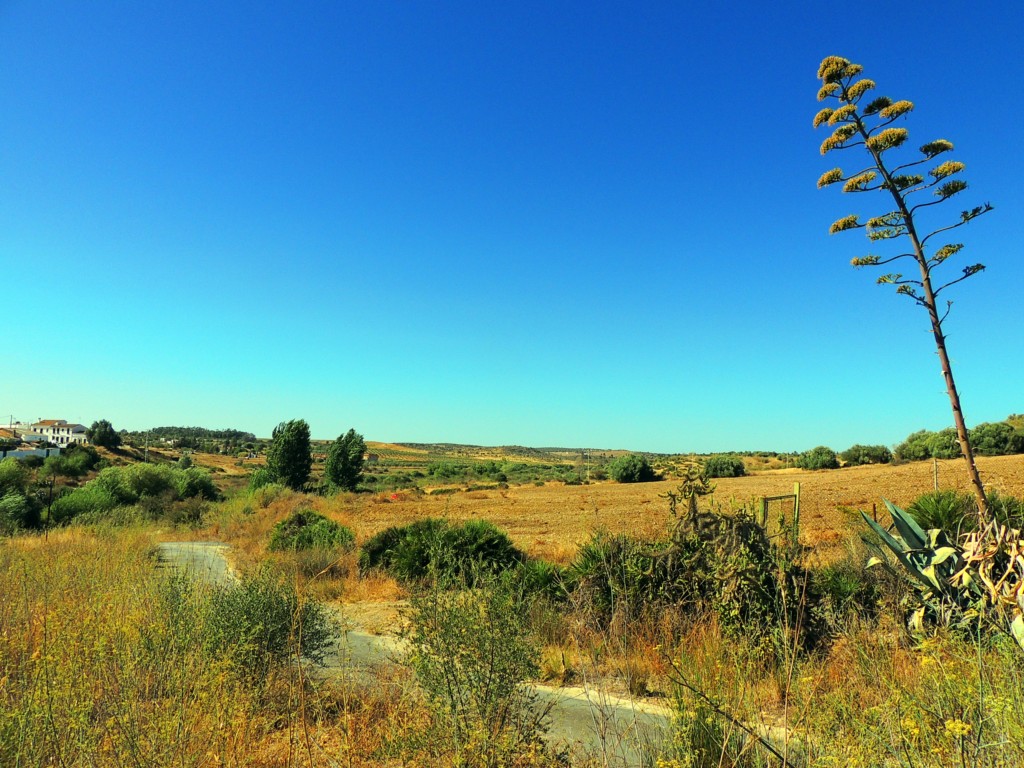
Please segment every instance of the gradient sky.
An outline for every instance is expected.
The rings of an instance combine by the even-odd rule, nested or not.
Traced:
[[[825,130],[812,130],[820,58],[836,53],[863,64],[883,94],[916,102],[907,122],[913,147],[941,136],[954,142],[971,186],[943,214],[990,200],[997,210],[961,230],[965,263],[984,262],[989,270],[954,289],[948,337],[969,424],[1024,411],[1022,95],[1024,7],[1019,1],[866,3],[825,8],[807,3],[311,2],[8,2],[0,2],[0,288],[5,293],[0,385],[1,418],[110,419],[117,428],[187,425],[234,427],[266,436],[281,419],[306,418],[316,438],[331,438],[353,426],[370,440],[622,448],[664,452],[745,449],[802,450],[818,444],[895,443],[917,428],[943,428],[952,421],[924,311],[848,264],[869,245],[861,232],[829,237],[828,224],[845,214],[888,211],[883,197],[815,189],[817,176],[853,154],[818,155]]]

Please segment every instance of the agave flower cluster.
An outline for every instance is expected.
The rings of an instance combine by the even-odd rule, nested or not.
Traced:
[[[961,243],[945,243],[927,255],[927,249],[933,237],[958,227],[992,209],[988,204],[962,211],[959,220],[922,237],[915,227],[914,214],[951,198],[968,188],[967,182],[954,177],[965,169],[963,162],[948,160],[939,163],[925,173],[923,167],[940,155],[953,150],[953,144],[942,138],[919,147],[920,157],[890,167],[883,155],[904,145],[910,139],[907,129],[893,124],[914,109],[913,102],[880,96],[867,100],[868,94],[876,88],[875,81],[859,77],[863,68],[842,57],[830,56],[823,60],[817,74],[823,84],[818,93],[818,101],[834,101],[836,106],[822,108],[813,119],[813,127],[830,126],[834,132],[821,143],[821,154],[862,146],[870,157],[870,164],[851,173],[837,167],[823,173],[817,183],[819,188],[841,183],[843,192],[850,193],[877,191],[889,192],[897,210],[862,221],[858,215],[843,216],[830,226],[831,234],[854,229],[865,229],[869,241],[880,242],[906,237],[911,240],[911,251],[884,257],[874,253],[852,259],[854,267],[887,265],[905,259],[917,260],[923,274],[919,280],[895,271],[878,277],[877,283],[897,285],[897,293],[909,296],[920,304],[932,301],[947,287],[983,270],[985,265],[975,264],[963,268],[961,274],[940,287],[925,291],[924,283],[934,268],[962,249]],[[920,193],[931,190],[933,199],[916,197]]]

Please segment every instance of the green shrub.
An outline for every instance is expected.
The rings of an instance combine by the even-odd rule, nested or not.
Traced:
[[[59,524],[67,522],[74,518],[87,514],[95,515],[109,512],[121,505],[121,501],[106,486],[93,482],[72,491],[55,499],[50,508],[50,516],[48,522],[52,524]]]
[[[455,754],[450,764],[490,766],[518,765],[517,756],[533,755],[528,764],[535,765],[546,720],[546,710],[536,707],[537,694],[524,682],[537,676],[539,669],[539,650],[529,632],[529,604],[509,580],[480,574],[478,589],[447,592],[436,583],[427,591],[413,595],[408,636],[409,651],[407,660],[430,703],[435,717],[433,735]]]
[[[193,498],[216,499],[219,495],[208,472],[196,467],[184,470],[165,465],[137,464],[128,466],[106,467],[89,483],[56,499],[52,506],[50,523],[63,523],[87,513],[91,522],[97,522],[103,514],[122,506],[139,505],[144,516],[152,520],[159,518],[171,511],[173,503]],[[193,515],[197,508],[193,507],[183,513],[185,517]]]
[[[275,482],[270,482],[250,491],[250,495],[254,504],[263,509],[267,508],[273,503],[291,491],[285,486]]]
[[[69,477],[81,477],[96,467],[101,461],[99,454],[92,446],[71,444],[60,453],[49,456],[44,461],[44,466],[49,473]]]
[[[787,552],[768,539],[764,530],[745,511],[729,515],[698,511],[678,519],[667,542],[652,542],[600,532],[582,547],[566,572],[566,584],[575,599],[592,607],[598,620],[606,624],[617,611],[628,618],[669,604],[690,613],[714,612],[726,636],[747,638],[767,651],[782,653],[791,645],[795,628],[801,627],[799,643],[804,648],[814,647],[825,635],[817,610],[818,597],[804,570],[794,562]]]
[[[15,491],[20,494],[25,495],[30,479],[30,472],[23,462],[13,457],[0,460],[0,496],[5,495],[11,491]]]
[[[494,573],[518,566],[526,557],[511,543],[506,534],[492,524],[485,521],[469,521],[461,525],[453,525],[437,518],[427,518],[405,526],[392,527],[378,533],[364,544],[360,554],[359,562],[362,572],[378,567],[405,581],[417,581],[430,578],[446,583],[471,583],[479,573]]]
[[[797,467],[809,470],[834,469],[839,468],[839,462],[835,451],[825,446],[818,446],[799,455],[796,460]]]
[[[296,551],[312,549],[335,549],[350,550],[354,543],[354,535],[351,530],[309,509],[298,509],[287,518],[276,524],[272,531],[268,548],[272,551]]]
[[[250,475],[248,488],[251,493],[271,484],[274,483],[274,476],[266,467],[257,467]]]
[[[727,455],[716,455],[708,458],[703,464],[703,470],[706,477],[713,478],[719,478],[740,477],[746,474],[744,462],[738,457]]]
[[[913,461],[917,461],[931,458],[931,450],[927,439],[933,434],[926,430],[920,430],[911,434],[901,443],[897,445],[893,452],[894,459],[902,462]]]
[[[637,615],[646,607],[680,603],[689,597],[686,588],[674,574],[668,574],[658,569],[655,554],[664,547],[663,543],[648,542],[623,534],[610,534],[604,531],[599,531],[579,548],[576,556],[565,572],[566,588],[571,591],[575,600],[591,608],[601,622],[608,622],[617,609],[629,616]]]
[[[14,490],[11,490],[0,496],[0,534],[9,534],[21,529],[29,529],[38,528],[40,523],[40,505],[34,498],[26,496]]]
[[[210,656],[228,659],[240,676],[255,684],[264,682],[272,666],[284,664],[298,652],[316,663],[321,663],[332,639],[332,628],[326,612],[320,604],[308,601],[301,602],[289,582],[264,569],[239,584],[215,589],[210,596],[204,623],[204,643],[206,651]]]
[[[174,489],[177,499],[181,500],[199,497],[207,500],[214,501],[220,498],[220,494],[213,482],[210,473],[198,467],[189,466],[184,468],[177,468],[173,473],[175,485]]]
[[[658,479],[647,458],[637,453],[618,457],[609,463],[607,469],[611,478],[617,482],[624,483],[649,482]]]
[[[541,559],[528,559],[518,568],[511,572],[514,582],[524,595],[540,595],[551,601],[563,601],[567,595],[564,583],[564,569],[557,565]]]
[[[987,500],[991,511],[999,522],[1017,530],[1024,529],[1024,500],[1011,496],[1002,494],[995,490],[987,492]]]

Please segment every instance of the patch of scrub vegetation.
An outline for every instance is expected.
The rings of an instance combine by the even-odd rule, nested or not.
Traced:
[[[298,551],[312,549],[351,549],[354,543],[354,534],[350,529],[337,523],[310,509],[302,508],[293,512],[284,520],[276,524],[272,531],[268,548],[272,551]]]
[[[362,546],[359,559],[360,569],[364,572],[374,569],[382,569],[402,581],[415,582],[430,579],[448,583],[472,583],[483,574],[499,572],[517,567],[525,561],[525,555],[515,547],[505,533],[489,522],[473,520],[460,524],[452,524],[439,518],[428,518],[403,526],[390,527],[375,535]]]
[[[287,583],[259,576],[240,585],[210,592],[154,569],[147,533],[138,529],[96,530],[74,527],[51,532],[48,539],[23,535],[0,546],[0,668],[0,765],[164,765],[172,754],[179,765],[253,765],[260,742],[296,717],[290,702],[301,683],[292,661],[296,653],[318,654],[326,627],[322,610],[297,596]]]
[[[101,471],[97,477],[80,488],[69,491],[54,500],[50,509],[49,521],[57,525],[77,518],[87,518],[94,523],[117,510],[132,507],[141,518],[156,519],[166,514],[184,510],[197,518],[197,508],[174,504],[194,499],[211,501],[221,497],[209,473],[198,467],[183,469],[172,466],[141,463],[107,468]]]

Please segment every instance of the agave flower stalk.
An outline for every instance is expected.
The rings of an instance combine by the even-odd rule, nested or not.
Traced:
[[[870,161],[852,174],[835,167],[819,177],[818,188],[840,183],[844,193],[880,192],[889,196],[895,209],[862,222],[858,215],[848,215],[831,224],[830,233],[864,228],[870,241],[884,245],[889,241],[902,241],[901,252],[891,255],[870,254],[852,259],[854,267],[882,267],[907,261],[916,263],[916,275],[893,271],[879,276],[877,283],[895,285],[897,293],[908,297],[927,311],[954,419],[957,436],[979,512],[979,529],[984,529],[990,515],[985,493],[975,462],[949,358],[943,326],[952,303],[947,300],[940,311],[940,297],[950,287],[986,269],[979,263],[963,266],[958,274],[939,276],[939,271],[964,248],[963,243],[937,243],[934,238],[961,227],[993,208],[987,203],[963,211],[950,223],[923,234],[918,227],[921,212],[945,202],[967,189],[968,184],[957,176],[965,169],[963,162],[935,159],[953,149],[953,144],[943,138],[922,145],[918,157],[899,164],[890,161],[888,153],[905,145],[909,135],[907,129],[893,125],[914,109],[913,102],[881,96],[866,100],[876,83],[860,76],[862,67],[842,57],[832,56],[823,59],[817,75],[823,81],[817,100],[835,102],[836,106],[822,108],[813,119],[814,128],[828,124],[834,131],[821,145],[821,154],[863,146]],[[924,174],[922,166],[935,164]],[[920,197],[930,190],[932,197]]]

